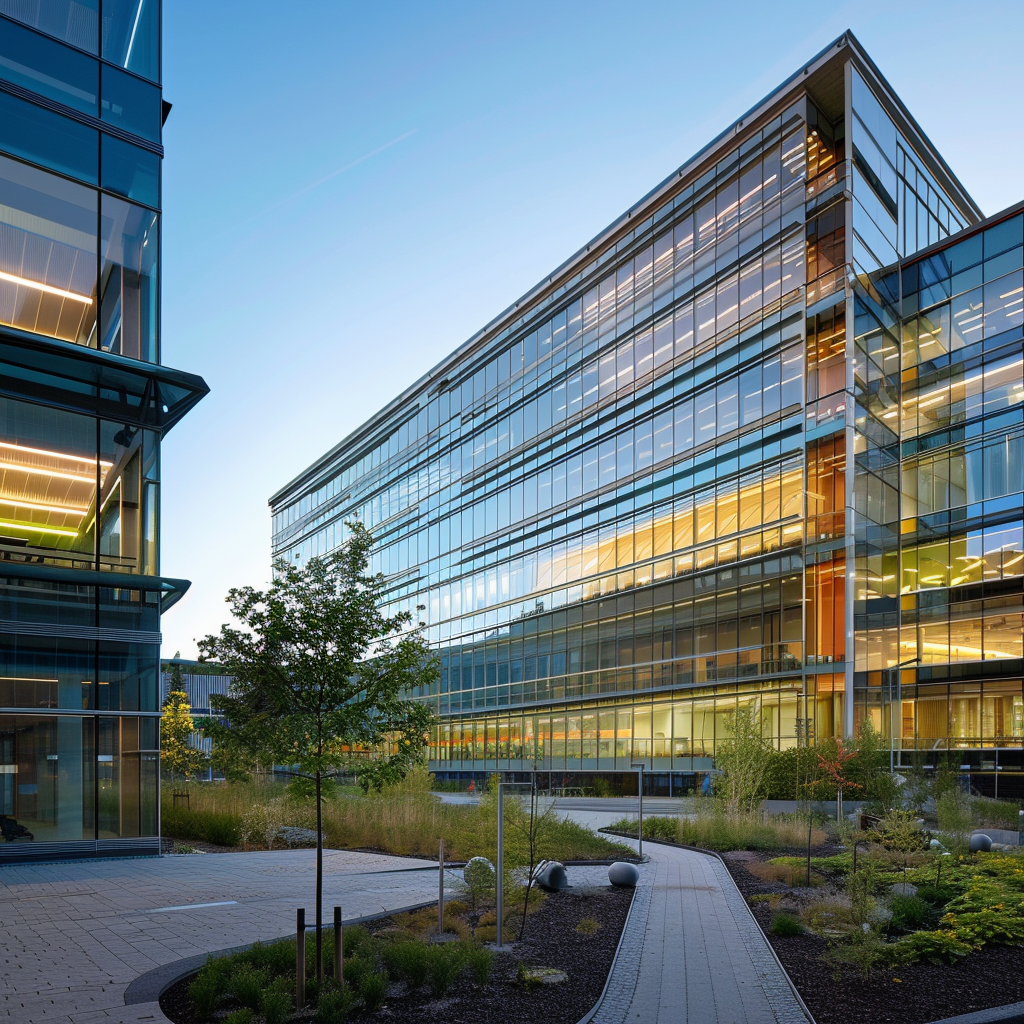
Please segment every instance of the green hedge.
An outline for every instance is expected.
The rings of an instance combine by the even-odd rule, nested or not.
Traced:
[[[221,846],[236,846],[240,844],[241,816],[224,812],[191,810],[181,807],[164,805],[162,812],[162,835],[173,838],[198,840]]]

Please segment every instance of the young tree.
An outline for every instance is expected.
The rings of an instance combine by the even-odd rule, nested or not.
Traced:
[[[770,740],[763,736],[760,709],[755,705],[749,703],[728,716],[732,737],[721,743],[716,752],[715,764],[723,773],[719,785],[732,809],[752,813],[764,796],[771,760],[774,752]]]
[[[219,634],[205,637],[199,644],[203,659],[217,660],[234,679],[230,694],[210,697],[221,721],[204,722],[204,728],[218,746],[237,753],[242,762],[295,766],[295,774],[313,781],[317,820],[316,861],[316,959],[318,983],[322,977],[322,785],[344,768],[356,770],[364,789],[399,782],[422,755],[431,721],[429,707],[404,696],[415,686],[426,686],[437,677],[437,668],[422,633],[407,612],[389,614],[384,608],[385,577],[368,573],[372,536],[359,522],[353,522],[347,542],[334,554],[309,560],[304,568],[277,561],[273,581],[266,592],[249,587],[230,590],[227,601],[239,626],[223,625]]]
[[[863,785],[850,777],[850,764],[857,756],[857,751],[845,747],[843,741],[828,739],[815,751],[819,769],[823,776],[822,782],[836,786],[837,821],[841,821],[841,814],[843,789],[862,789]]]
[[[184,688],[183,675],[180,664],[172,664],[170,670],[170,690],[162,706],[161,731],[161,764],[167,770],[173,786],[178,779],[185,781],[202,770],[207,759],[203,751],[191,745],[191,740],[196,731],[191,709],[190,698]],[[176,651],[175,660],[180,655]]]

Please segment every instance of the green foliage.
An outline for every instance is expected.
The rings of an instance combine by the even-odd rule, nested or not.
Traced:
[[[201,1019],[206,1019],[212,1016],[220,1002],[223,991],[221,979],[214,973],[208,972],[204,969],[188,987],[188,996],[191,1001],[196,1014]]]
[[[725,739],[717,743],[715,765],[722,773],[716,784],[718,790],[725,798],[731,810],[752,813],[765,795],[768,770],[774,751],[770,740],[764,733],[760,708],[752,702],[725,716],[724,729]]]
[[[253,1010],[247,1007],[243,1007],[228,1015],[224,1020],[224,1024],[255,1024],[256,1018]]]
[[[343,928],[343,937],[342,941],[343,951],[343,957],[347,958],[355,956],[358,952],[360,948],[369,938],[369,934],[363,926],[359,925],[354,925]]]
[[[774,752],[768,762],[764,782],[765,799],[776,799],[800,800],[805,798],[807,794],[806,783],[816,776],[817,764],[812,747],[805,746]]]
[[[401,980],[414,989],[426,984],[429,972],[428,946],[420,941],[410,940],[392,943],[384,949],[384,959],[390,976],[395,980]]]
[[[258,942],[252,946],[249,950],[237,955],[238,962],[246,963],[258,970],[264,970],[274,977],[289,976],[294,975],[296,951],[294,940],[288,940],[265,945]]]
[[[180,665],[173,665],[171,671],[171,689],[162,706],[160,729],[161,766],[169,775],[172,781],[187,781],[205,767],[207,759],[203,751],[192,745],[193,738],[196,734],[189,697],[184,690]]]
[[[875,969],[892,962],[892,947],[889,946],[871,929],[851,932],[845,939],[831,943],[829,950],[824,955],[824,959],[836,968],[841,964],[849,964],[858,967],[866,977]]]
[[[957,890],[952,886],[921,883],[917,886],[917,896],[925,901],[932,907],[942,907],[957,894]]]
[[[899,939],[893,948],[893,959],[899,963],[913,963],[922,961],[934,963],[952,963],[959,957],[971,952],[971,947],[957,938],[951,931],[919,931]]]
[[[384,973],[377,972],[367,974],[362,978],[359,988],[359,993],[362,998],[368,1012],[373,1013],[383,1005],[386,996],[388,984],[388,976]]]
[[[443,943],[429,946],[429,977],[431,993],[436,997],[444,996],[461,973],[465,964],[465,950],[461,943]]]
[[[891,926],[902,930],[914,930],[918,929],[927,923],[931,917],[932,910],[929,904],[920,896],[895,895],[889,901],[889,909],[892,913]]]
[[[165,800],[162,806],[162,830],[164,835],[182,839],[196,840],[223,846],[236,846],[240,844],[241,816],[225,812],[190,810],[181,806],[175,806]]]
[[[354,1000],[351,989],[347,987],[343,989],[336,989],[323,993],[318,1002],[314,1018],[315,1024],[343,1024],[347,1019]]]
[[[367,974],[371,972],[372,968],[365,960],[357,956],[353,956],[352,958],[346,961],[343,967],[345,982],[355,991],[359,991],[363,980]]]
[[[892,810],[876,825],[870,837],[888,850],[905,854],[925,849],[927,843],[927,837],[924,831],[918,826],[913,812],[902,810]]]
[[[772,919],[769,930],[773,935],[780,936],[790,936],[802,934],[804,930],[803,926],[797,917],[787,913],[778,913]]]
[[[529,968],[523,962],[517,964],[516,979],[517,983],[523,987],[529,990],[535,989],[543,983],[541,977],[531,973]]]
[[[260,1010],[263,994],[270,981],[269,971],[257,970],[247,964],[243,964],[231,974],[227,986],[227,991],[243,1006],[255,1010]]]
[[[288,993],[278,988],[272,988],[263,994],[261,1002],[261,1008],[264,1019],[264,1024],[286,1024],[292,1008],[292,998]]]
[[[996,800],[985,798],[976,798],[971,801],[971,806],[974,818],[981,824],[1013,830],[1017,830],[1019,826],[1019,816],[1020,806],[1017,802],[1005,800]]]
[[[466,950],[465,959],[474,982],[480,986],[486,985],[492,971],[495,955],[492,950],[479,946],[472,946]]]
[[[947,835],[953,851],[958,854],[966,852],[974,820],[970,798],[958,789],[951,789],[938,796],[936,803],[936,810],[939,830]]]

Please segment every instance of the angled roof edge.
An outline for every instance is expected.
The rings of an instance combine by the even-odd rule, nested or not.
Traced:
[[[920,155],[940,180],[947,179],[968,209],[981,218],[981,211],[932,145],[928,138],[851,31],[847,30],[793,73],[770,93],[734,121],[729,126],[538,283],[367,420],[270,496],[268,503],[272,508],[294,492],[305,489],[332,464],[340,453],[358,443],[365,443],[402,406],[446,378],[448,370],[474,351],[485,347],[509,320],[542,303],[547,295],[583,264],[593,259],[631,225],[642,219],[668,195],[682,187],[722,151],[739,142],[744,129],[751,130],[773,110],[803,91],[804,80],[847,49],[882,90],[887,104],[916,136]]]
[[[902,258],[898,263],[901,268],[909,266],[934,254],[950,247],[977,233],[1004,221],[1010,219],[1024,211],[1024,199],[947,237]]]

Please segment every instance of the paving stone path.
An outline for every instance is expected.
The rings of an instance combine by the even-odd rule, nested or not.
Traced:
[[[648,842],[643,851],[650,861],[641,867],[641,879],[605,995],[591,1024],[808,1024],[808,1019],[770,948],[724,865],[716,857]],[[568,815],[594,828],[607,823],[590,814],[568,811]]]
[[[219,854],[0,866],[0,1021],[21,1024],[165,1024],[166,1020],[155,1001],[124,1006],[125,989],[139,975],[180,959],[256,941],[274,939],[293,932],[296,908],[305,906],[307,922],[312,923],[313,850],[296,850],[241,854]],[[429,862],[344,851],[325,851],[324,916],[329,922],[334,904],[341,905],[346,919],[373,915],[437,899],[437,871],[419,870]]]

